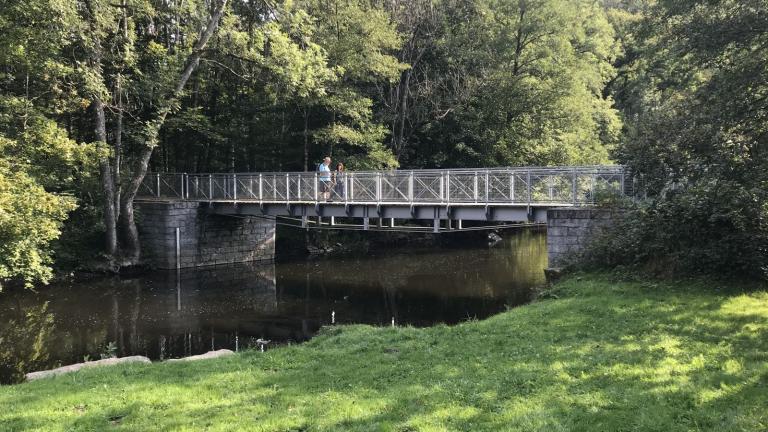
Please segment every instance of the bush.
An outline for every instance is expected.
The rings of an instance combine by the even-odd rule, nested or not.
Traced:
[[[587,248],[583,256],[583,264],[589,267],[613,268],[622,267],[640,268],[663,274],[702,274],[732,277],[765,278],[768,274],[768,204],[763,190],[751,190],[736,182],[713,179],[660,195],[652,201],[638,204],[628,211],[625,218],[616,222],[614,226],[596,238]]]
[[[69,211],[75,209],[75,201],[72,197],[58,195],[47,192],[43,187],[27,174],[0,157],[0,289],[3,282],[10,280],[21,280],[29,287],[35,282],[46,282],[52,277],[50,249],[50,243],[60,236],[62,225]]]

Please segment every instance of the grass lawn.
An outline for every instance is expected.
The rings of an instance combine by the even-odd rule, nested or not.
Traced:
[[[81,371],[70,375],[0,388],[0,430],[120,430],[375,431],[571,431],[696,431],[768,431],[768,292],[762,290],[743,293],[710,283],[643,284],[611,281],[608,277],[588,275],[567,280],[555,288],[556,297],[520,307],[482,321],[422,329],[357,326],[333,327],[305,345],[243,353],[228,358],[186,363],[119,366]]]

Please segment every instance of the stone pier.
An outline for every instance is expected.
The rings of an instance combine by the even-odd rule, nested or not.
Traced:
[[[157,268],[168,269],[177,268],[176,246],[177,242],[176,233],[177,227],[179,232],[179,252],[178,265],[183,268],[268,260],[274,259],[276,225],[273,217],[238,217],[217,215],[210,212],[207,204],[198,202],[144,202],[137,204],[138,222],[143,259],[149,265]]]
[[[618,218],[622,217],[621,211],[597,208],[558,208],[547,210],[547,236],[548,266],[553,269],[564,267],[576,258],[581,251],[588,245],[591,240],[603,230],[608,227]]]

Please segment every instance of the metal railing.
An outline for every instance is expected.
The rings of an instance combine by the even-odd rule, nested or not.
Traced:
[[[140,198],[173,199],[195,201],[241,201],[291,203],[323,202],[329,201],[348,203],[455,204],[516,204],[525,205],[538,204],[583,205],[594,204],[599,197],[608,194],[631,195],[632,183],[627,180],[627,170],[622,166],[583,166],[579,167],[539,167],[431,170],[401,170],[365,172],[324,173],[314,172],[189,174],[183,173],[151,173],[144,178],[139,193]]]

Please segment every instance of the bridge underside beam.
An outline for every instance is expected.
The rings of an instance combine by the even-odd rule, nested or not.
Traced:
[[[445,220],[454,219],[480,221],[513,222],[546,222],[548,206],[496,205],[491,206],[473,205],[448,206],[444,205],[414,205],[380,204],[304,203],[293,204],[277,203],[266,203],[262,204],[254,203],[215,202],[209,204],[209,211],[215,214],[235,216],[284,216],[299,217],[306,216],[368,218],[387,218],[432,220],[436,219]]]

